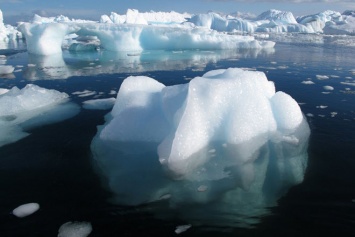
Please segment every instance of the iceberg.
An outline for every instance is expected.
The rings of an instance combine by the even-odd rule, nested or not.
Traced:
[[[15,87],[1,94],[0,97],[0,147],[17,141],[29,135],[28,130],[40,126],[64,120],[76,115],[79,111],[79,107],[76,105],[69,102],[69,96],[65,93],[54,90],[49,90],[32,84],[28,84],[22,89]]]
[[[20,32],[14,27],[9,25],[5,25],[3,21],[3,14],[0,8],[0,41],[9,41],[10,39],[13,40],[20,38],[22,38],[22,36]]]
[[[187,20],[195,26],[211,29],[221,32],[230,32],[253,33],[261,32],[276,33],[307,33],[311,34],[318,33],[322,33],[332,35],[354,35],[355,30],[354,27],[354,18],[355,16],[352,11],[346,11],[342,14],[339,12],[329,10],[315,14],[295,18],[294,15],[290,12],[272,9],[262,13],[255,18],[242,18],[230,15],[224,16],[215,12],[211,12],[204,14],[193,15],[193,16]]]
[[[251,36],[243,36],[223,34],[209,29],[195,28],[183,26],[176,27],[147,25],[139,24],[117,24],[101,23],[52,22],[48,23],[23,23],[18,27],[26,39],[28,52],[32,54],[43,55],[50,55],[57,54],[62,52],[62,44],[66,35],[74,33],[80,36],[96,36],[100,41],[102,48],[111,51],[121,52],[132,51],[155,50],[174,50],[195,49],[208,50],[233,49],[248,49],[273,48],[276,43],[269,41],[259,41]]]
[[[98,131],[92,142],[91,147],[97,170],[104,177],[105,185],[115,194],[114,199],[117,203],[127,205],[136,205],[153,202],[167,202],[173,207],[189,206],[186,216],[192,214],[191,205],[198,209],[204,203],[203,209],[220,212],[228,213],[232,212],[241,213],[249,216],[269,206],[275,205],[276,201],[292,186],[302,182],[307,164],[307,149],[310,130],[298,104],[291,96],[282,92],[276,92],[273,82],[268,81],[264,73],[256,71],[248,71],[237,68],[230,68],[211,71],[200,77],[196,77],[186,84],[167,86],[151,78],[143,76],[129,77],[124,80],[119,90],[115,104],[111,112],[107,115],[105,124],[98,127]],[[209,211],[199,215],[198,219],[207,218]]]
[[[236,32],[244,32],[248,33],[261,32],[271,32],[275,33],[288,32],[314,33],[313,30],[308,28],[304,25],[298,23],[291,12],[286,12],[275,10],[269,10],[259,15],[257,18],[249,20],[247,19],[242,19],[238,17],[226,16],[221,16],[220,14],[212,12],[205,14],[201,14],[192,16],[188,21],[194,24],[194,25],[206,28],[213,29],[217,31]]]
[[[66,35],[76,32],[78,29],[77,27],[63,23],[50,22],[52,23],[23,23],[17,28],[24,36],[26,40],[27,49],[29,53],[40,55],[50,55],[62,53],[62,43]]]

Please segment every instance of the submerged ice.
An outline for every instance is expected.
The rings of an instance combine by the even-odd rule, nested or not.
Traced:
[[[214,203],[208,207],[221,204],[216,210],[234,211],[248,215],[255,214],[255,210],[271,205],[291,186],[302,182],[307,162],[307,147],[310,130],[297,102],[290,96],[282,92],[276,92],[273,82],[268,81],[264,73],[244,70],[236,68],[211,71],[193,79],[187,84],[166,86],[151,78],[142,76],[130,77],[124,80],[121,86],[113,109],[106,117],[106,123],[99,130],[92,142],[92,151],[99,170],[108,182],[108,186],[116,195],[116,201],[121,204],[134,205],[150,202],[166,200],[172,205]]]
[[[27,131],[35,127],[60,121],[71,117],[80,111],[77,106],[69,102],[69,97],[66,93],[58,92],[60,91],[46,89],[32,84],[28,84],[22,89],[15,87],[9,90],[4,90],[4,92],[0,94],[0,147],[7,144],[15,142],[29,135]]]

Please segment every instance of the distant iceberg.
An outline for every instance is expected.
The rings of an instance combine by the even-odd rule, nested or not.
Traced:
[[[173,206],[201,204],[212,204],[204,206],[206,210],[212,206],[221,212],[229,213],[234,212],[252,215],[275,203],[291,186],[302,182],[307,164],[307,149],[310,130],[297,102],[284,92],[275,92],[274,84],[266,79],[265,73],[232,68],[212,71],[193,79],[187,84],[166,86],[151,78],[142,76],[128,78],[124,80],[118,93],[116,102],[112,110],[106,117],[106,123],[100,126],[91,146],[98,172],[104,177],[105,183],[115,195],[114,199],[118,204],[133,205],[159,201],[169,202]],[[186,215],[192,214],[190,209]],[[201,218],[206,218],[207,212]]]
[[[251,36],[246,36],[230,35],[207,29],[186,27],[182,26],[178,27],[126,24],[88,23],[79,23],[71,22],[55,23],[24,23],[19,26],[19,29],[23,34],[26,39],[28,52],[33,54],[42,55],[48,55],[57,54],[62,52],[62,44],[66,35],[74,33],[80,36],[97,36],[101,43],[101,47],[107,50],[120,52],[131,51],[154,50],[174,50],[195,49],[210,50],[233,49],[248,49],[273,48],[275,43],[270,41],[259,41]]]
[[[21,32],[17,31],[16,27],[11,26],[9,25],[5,25],[3,21],[3,14],[1,10],[0,8],[0,41],[6,41],[13,40],[18,38],[22,38]]]
[[[0,10],[0,39],[5,40],[25,37],[29,53],[41,55],[48,55],[60,53],[64,44],[69,48],[71,43],[78,43],[75,39],[90,36],[98,39],[103,49],[114,51],[139,51],[149,49],[198,49],[226,49],[264,47],[272,47],[271,43],[255,43],[255,39],[236,37],[236,35],[270,33],[274,34],[287,33],[297,33],[339,35],[355,35],[355,16],[352,11],[346,11],[342,13],[330,10],[311,15],[295,17],[292,12],[270,9],[253,18],[243,14],[227,15],[213,12],[193,15],[187,13],[167,12],[140,12],[134,9],[129,9],[122,16],[112,11],[110,15],[102,15],[98,21],[93,21],[77,19],[71,19],[62,15],[55,17],[42,17],[36,14],[30,22],[21,22],[17,28],[3,24],[2,14]],[[89,49],[85,46],[76,45],[71,48],[76,50]],[[241,39],[245,42],[240,44]],[[64,39],[69,42],[64,43]]]

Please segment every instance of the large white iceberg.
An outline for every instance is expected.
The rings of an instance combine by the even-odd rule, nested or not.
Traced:
[[[266,41],[259,41],[251,36],[246,36],[230,35],[218,32],[208,29],[185,27],[178,27],[158,26],[135,24],[88,23],[64,22],[60,23],[54,22],[49,23],[24,23],[19,26],[19,30],[22,32],[26,39],[28,52],[40,55],[49,55],[61,53],[63,40],[67,34],[75,33],[80,36],[96,36],[100,40],[102,48],[112,51],[136,51],[161,49],[166,50],[199,49],[227,49],[252,48],[256,49],[263,48],[270,48],[274,47],[274,42]]]
[[[262,13],[254,19],[247,19],[229,15],[228,16],[224,16],[218,13],[211,12],[206,14],[201,14],[195,15],[187,20],[197,26],[212,29],[219,31],[235,32],[233,31],[250,33],[259,32],[282,33],[322,33],[334,35],[335,34],[341,34],[354,35],[354,14],[350,11],[346,11],[342,14],[338,12],[329,10],[315,14],[298,17],[297,20],[291,12],[272,9]]]
[[[127,78],[121,85],[116,102],[111,112],[107,115],[105,125],[99,127],[99,131],[92,142],[92,151],[99,171],[104,176],[108,186],[116,194],[115,199],[119,204],[134,205],[168,199],[173,205],[217,202],[228,206],[225,211],[246,210],[244,214],[250,215],[256,210],[275,204],[276,200],[291,186],[300,183],[303,179],[307,161],[307,147],[310,130],[297,102],[284,92],[275,92],[274,84],[267,79],[264,73],[233,68],[211,71],[191,80],[188,84],[165,86],[152,78],[140,76]]]
[[[225,16],[221,16],[220,14],[211,12],[206,14],[201,14],[193,16],[188,20],[195,25],[215,30],[220,31],[234,32],[234,31],[251,33],[256,32],[273,32],[277,33],[284,32],[295,32],[310,33],[314,33],[305,26],[301,24],[298,24],[296,20],[291,12],[285,12],[277,10],[270,10],[261,14],[255,19],[250,20],[244,19],[237,17]]]
[[[60,121],[71,117],[80,111],[79,110],[78,106],[68,102],[68,95],[55,90],[50,90],[31,84],[29,84],[22,89],[15,87],[9,90],[4,90],[4,93],[0,94],[0,147],[7,144],[15,142],[29,135],[27,131],[35,127]]]

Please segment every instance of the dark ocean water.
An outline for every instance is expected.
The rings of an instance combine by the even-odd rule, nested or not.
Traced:
[[[140,55],[129,57],[108,52],[97,52],[74,54],[67,52],[60,56],[40,57],[13,50],[0,50],[0,54],[7,54],[6,64],[16,66],[14,74],[0,79],[0,88],[22,87],[30,83],[68,93],[72,101],[81,106],[83,101],[95,98],[109,98],[111,90],[117,91],[125,78],[131,75],[143,75],[151,77],[167,85],[181,84],[210,70],[233,67],[247,68],[265,72],[269,80],[274,81],[277,91],[285,91],[298,102],[309,123],[311,130],[308,153],[309,159],[304,181],[288,190],[278,201],[277,205],[269,208],[262,215],[244,216],[235,211],[224,224],[218,217],[207,222],[197,221],[182,236],[351,236],[355,235],[355,79],[354,48],[341,46],[278,43],[272,51],[187,51],[181,52],[159,51],[144,52]],[[164,204],[149,204],[136,207],[126,207],[112,203],[113,195],[106,187],[104,179],[96,171],[90,147],[91,142],[97,131],[96,126],[103,124],[106,111],[81,109],[79,114],[65,121],[32,129],[29,136],[15,143],[0,147],[0,236],[57,236],[60,225],[69,221],[86,221],[92,224],[93,230],[90,236],[175,236],[175,227],[191,223]],[[16,206],[31,202],[39,203],[42,208],[31,216],[20,219],[10,214]],[[86,90],[97,92],[92,96],[80,97],[72,93]],[[323,86],[332,86],[335,90],[327,91]],[[308,80],[314,81],[312,85],[301,83]]]

